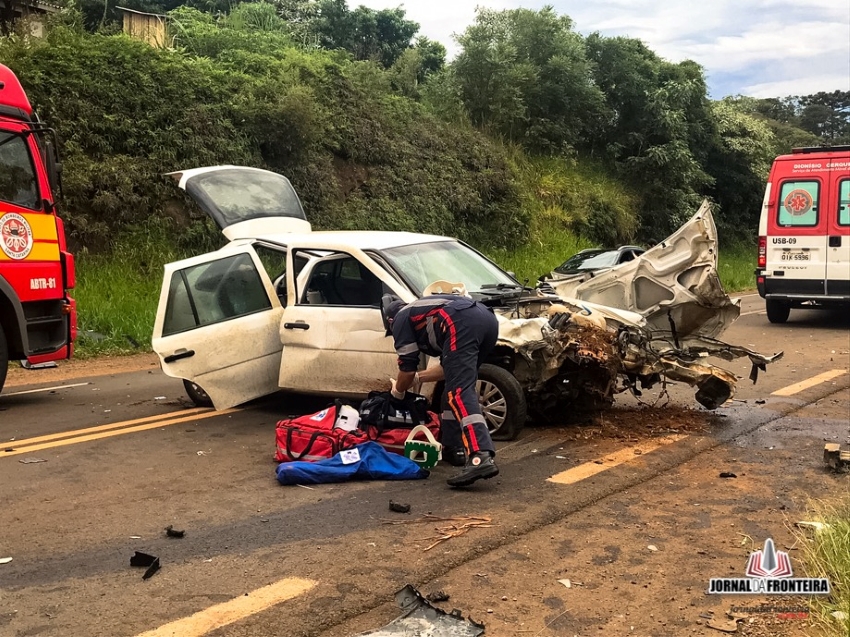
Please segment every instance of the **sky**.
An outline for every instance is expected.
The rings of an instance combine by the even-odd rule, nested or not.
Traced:
[[[539,9],[550,3],[560,15],[569,15],[576,31],[586,35],[597,31],[605,36],[627,36],[642,40],[657,54],[670,61],[694,60],[705,69],[710,97],[715,99],[738,94],[760,97],[779,97],[810,94],[821,91],[850,90],[850,0],[610,0],[552,0],[548,1],[515,0],[349,0],[350,8],[363,4],[374,9],[403,7],[408,18],[420,23],[420,33],[445,45],[451,59],[459,50],[452,35],[461,33],[474,21],[476,5],[498,10],[516,8]]]

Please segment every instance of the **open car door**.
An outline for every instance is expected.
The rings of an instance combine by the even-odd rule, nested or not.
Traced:
[[[262,236],[279,233],[310,232],[311,226],[307,220],[298,196],[288,179],[280,174],[256,168],[225,165],[192,169],[169,173],[178,182],[178,186],[186,192],[205,213],[209,215],[229,240]]]
[[[389,379],[398,373],[397,358],[392,337],[386,335],[380,308],[382,294],[391,293],[412,301],[413,296],[373,261],[358,250],[350,252],[328,251],[310,261],[297,276],[290,275],[289,298],[294,300],[285,308],[280,329],[280,339],[285,347],[280,369],[279,384],[281,388],[308,393],[327,393],[337,396],[362,396],[373,390],[388,389]],[[290,245],[290,257],[297,261],[304,252]],[[300,269],[290,266],[287,270],[294,272]]]
[[[231,245],[219,251],[165,265],[165,275],[155,322],[152,344],[166,374],[195,384],[204,391],[216,409],[224,409],[276,391],[282,348],[279,331],[283,309],[271,281],[254,249],[249,245]]]

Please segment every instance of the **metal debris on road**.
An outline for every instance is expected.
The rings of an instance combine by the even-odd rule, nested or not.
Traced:
[[[156,572],[161,568],[161,564],[160,559],[156,556],[150,555],[142,552],[136,551],[134,555],[130,558],[130,566],[148,567],[143,576],[143,580],[149,579]]]
[[[571,588],[572,584],[570,579],[559,579],[558,582],[562,584],[567,588]]]
[[[26,458],[18,460],[21,463],[26,464],[43,463],[48,461],[46,459],[36,458]]]
[[[659,549],[654,545],[648,545],[647,549],[650,551],[655,552],[657,552]]]
[[[725,620],[717,618],[707,621],[707,626],[716,630],[728,633],[738,633],[738,620]]]
[[[842,451],[839,443],[827,443],[824,448],[824,462],[832,469],[836,471],[841,471],[850,470],[850,450],[846,451]]]
[[[185,535],[185,530],[178,530],[174,529],[172,525],[168,525],[170,526],[165,527],[165,532],[168,537],[177,538],[183,538]]]
[[[6,564],[12,561],[14,559],[11,557],[3,557],[5,558],[0,558],[0,564]]]
[[[450,595],[442,590],[438,590],[427,595],[426,598],[429,602],[435,603],[447,601],[450,599]]]
[[[721,472],[719,475],[720,478],[737,478],[736,474],[732,472]]]
[[[799,521],[794,524],[799,528],[809,528],[813,529],[817,532],[821,532],[831,527],[827,524],[816,521]]]
[[[433,541],[430,545],[423,550],[428,551],[445,541],[465,534],[470,530],[474,528],[490,528],[494,526],[490,517],[478,517],[474,516],[462,517],[450,517],[446,518],[430,515],[424,515],[419,518],[412,520],[394,521],[396,520],[386,520],[382,522],[385,524],[410,524],[434,522],[447,522],[451,524],[434,527],[439,535],[421,539],[424,541]]]
[[[390,499],[389,504],[389,510],[393,512],[400,513],[409,513],[411,509],[411,504],[405,504],[397,503]]]
[[[402,610],[403,614],[382,628],[364,633],[360,633],[358,637],[441,637],[478,637],[485,632],[485,626],[469,618],[464,619],[460,611],[456,609],[449,613],[435,607],[412,586],[408,584],[396,594],[396,602]]]

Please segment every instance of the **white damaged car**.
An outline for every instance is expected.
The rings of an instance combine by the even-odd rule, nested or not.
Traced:
[[[610,285],[576,290],[577,301],[562,297],[549,288],[530,289],[465,243],[452,238],[404,232],[312,231],[291,182],[277,173],[248,167],[218,166],[171,173],[179,184],[219,226],[230,243],[218,251],[167,264],[151,342],[166,374],[181,379],[194,403],[224,409],[280,390],[360,399],[373,389],[386,389],[398,366],[392,339],[386,336],[380,304],[385,293],[409,302],[421,296],[429,285],[438,280],[462,282],[471,297],[494,308],[501,325],[498,344],[489,361],[480,370],[479,397],[492,434],[497,439],[514,439],[528,418],[560,419],[578,404],[610,405],[620,380],[623,387],[650,386],[664,377],[698,386],[697,401],[711,409],[732,397],[737,377],[705,361],[708,355],[751,358],[754,371],[776,359],[714,339],[738,314],[737,307],[711,278],[679,258],[677,276],[643,270],[618,289],[616,267],[603,275]],[[700,210],[704,241],[714,241],[714,225],[708,210]],[[674,281],[692,296],[666,291]],[[436,363],[423,355],[422,366]]]

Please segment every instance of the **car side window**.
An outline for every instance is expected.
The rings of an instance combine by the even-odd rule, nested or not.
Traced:
[[[343,253],[336,253],[327,257],[313,267],[306,285],[306,290],[299,304],[380,307],[381,299],[384,289],[383,282],[355,258]]]
[[[782,184],[778,205],[778,214],[777,221],[779,226],[788,227],[809,227],[818,225],[819,216],[818,211],[820,182],[812,180],[800,181],[787,181]]]
[[[850,180],[845,179],[840,182],[839,190],[838,213],[838,224],[842,226],[850,226]]]
[[[270,309],[272,306],[258,271],[250,255],[244,253],[189,267],[173,272],[169,287],[168,299],[163,326],[163,336],[169,335]]]

